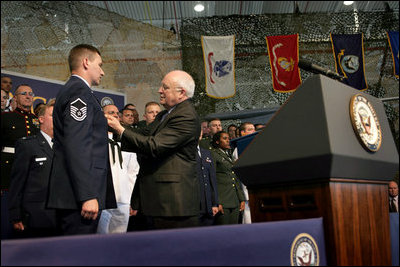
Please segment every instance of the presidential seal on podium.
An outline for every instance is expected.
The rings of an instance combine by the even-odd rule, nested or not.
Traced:
[[[382,140],[382,134],[380,124],[374,108],[373,107],[370,101],[367,100],[364,96],[360,94],[356,94],[351,98],[350,105],[350,115],[353,128],[357,136],[364,148],[371,152],[375,152],[379,150]]]

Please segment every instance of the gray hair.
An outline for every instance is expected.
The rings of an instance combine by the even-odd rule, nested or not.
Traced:
[[[179,86],[180,87],[184,88],[186,92],[186,94],[189,98],[193,97],[195,89],[195,83],[191,75],[187,73],[186,74],[188,75],[182,75],[181,79],[179,79],[176,81]]]

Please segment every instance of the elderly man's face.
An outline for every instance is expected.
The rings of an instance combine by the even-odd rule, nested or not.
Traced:
[[[391,181],[389,184],[389,195],[392,197],[396,197],[398,194],[398,186],[396,182]]]
[[[160,104],[162,105],[168,110],[184,100],[186,96],[186,93],[184,88],[178,86],[174,79],[174,74],[170,73],[165,76],[159,89],[158,92],[160,95]]]

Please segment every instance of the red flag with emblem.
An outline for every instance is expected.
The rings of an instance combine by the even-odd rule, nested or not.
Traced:
[[[274,90],[278,92],[291,92],[296,90],[301,83],[300,72],[298,66],[299,55],[298,50],[299,50],[298,41],[298,34],[293,35],[271,36],[266,36],[266,43],[267,41],[269,59],[270,63]]]

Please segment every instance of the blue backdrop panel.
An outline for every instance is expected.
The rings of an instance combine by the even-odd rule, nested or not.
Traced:
[[[43,99],[49,100],[47,99],[55,98],[58,92],[62,87],[66,83],[61,81],[51,80],[39,77],[28,75],[7,71],[2,70],[1,74],[11,77],[13,84],[13,86],[11,91],[13,95],[16,88],[21,84],[28,84],[32,89],[35,94],[33,106],[34,108],[39,102],[44,102]],[[94,93],[100,102],[107,96],[113,100],[115,105],[120,109],[124,108],[125,102],[125,94],[114,92],[109,90],[99,89],[93,89]]]
[[[230,144],[232,148],[236,148],[237,146],[238,151],[238,155],[239,157],[244,150],[250,143],[259,132],[260,131],[257,131],[253,133],[245,136],[240,137],[230,140]]]
[[[313,237],[318,248],[320,265],[326,265],[325,248],[322,218],[297,220],[239,225],[217,226],[190,228],[174,230],[164,230],[140,232],[133,232],[125,234],[93,235],[87,235],[51,238],[1,241],[1,265],[33,265],[37,266],[50,265],[169,265],[181,266],[206,265],[244,266],[259,265],[290,266],[292,243],[299,234],[305,233]]]

